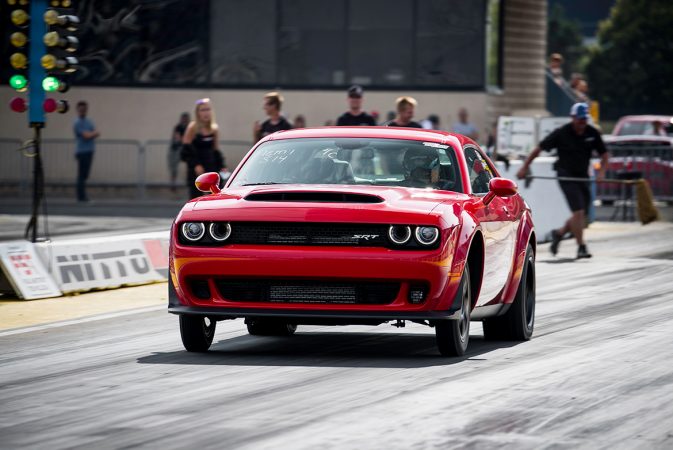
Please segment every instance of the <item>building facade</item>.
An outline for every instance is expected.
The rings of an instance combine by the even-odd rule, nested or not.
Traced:
[[[357,83],[365,87],[365,110],[378,112],[383,121],[399,95],[411,95],[418,99],[417,120],[437,113],[444,129],[450,129],[460,107],[467,107],[483,138],[500,114],[544,114],[544,76],[546,45],[547,0],[214,0],[146,2],[93,0],[79,3],[77,11],[82,21],[80,59],[83,68],[75,76],[73,89],[62,96],[74,102],[83,98],[90,103],[90,114],[106,139],[167,139],[180,112],[193,110],[195,99],[209,96],[214,104],[223,139],[251,140],[253,121],[263,119],[261,96],[269,90],[280,90],[285,98],[284,112],[291,119],[298,114],[305,115],[309,126],[322,126],[346,110],[346,88]],[[27,117],[7,111],[0,126],[0,138],[28,137]],[[71,138],[74,113],[49,116],[45,137]],[[16,93],[3,86],[0,95],[4,104]],[[243,155],[230,155],[231,162]]]

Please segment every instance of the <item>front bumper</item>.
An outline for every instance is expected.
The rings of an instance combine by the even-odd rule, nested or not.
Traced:
[[[178,314],[198,314],[227,318],[256,316],[348,318],[363,318],[375,320],[432,320],[452,318],[456,312],[454,305],[462,272],[462,261],[454,261],[454,236],[452,232],[439,249],[424,251],[397,251],[381,248],[294,247],[234,245],[216,248],[184,246],[172,241],[170,264],[170,290],[169,311]],[[395,298],[384,304],[355,303],[283,302],[247,300],[243,301],[226,298],[219,286],[218,280],[231,280],[253,284],[258,281],[273,279],[286,281],[301,280],[317,280],[329,283],[398,283],[400,288]],[[410,301],[409,289],[420,284],[427,287],[425,299],[421,304]],[[194,288],[195,278],[208,285],[208,295],[196,295]]]
[[[187,306],[181,303],[172,282],[168,282],[169,294],[169,313],[181,315],[196,315],[225,320],[230,319],[253,317],[283,318],[290,322],[309,322],[313,320],[338,320],[343,322],[372,321],[379,321],[406,320],[417,321],[456,320],[460,318],[461,299],[459,296],[460,290],[457,291],[447,310],[439,311],[359,310],[294,309],[274,308],[245,308],[227,307]]]

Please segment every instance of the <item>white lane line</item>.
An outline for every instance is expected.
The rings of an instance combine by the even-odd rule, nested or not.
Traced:
[[[77,319],[62,321],[52,323],[21,328],[12,329],[0,332],[0,337],[31,332],[66,326],[83,323],[125,316],[168,309],[166,305],[162,305],[160,306],[153,306],[118,312],[90,316]]]

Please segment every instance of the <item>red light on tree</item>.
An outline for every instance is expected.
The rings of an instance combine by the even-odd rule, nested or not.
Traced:
[[[69,107],[68,102],[64,100],[56,100],[52,98],[46,98],[43,103],[43,108],[46,113],[50,113],[55,112],[64,113],[68,111]]]
[[[15,112],[22,113],[26,111],[28,106],[28,105],[25,99],[20,97],[15,97],[10,100],[9,106],[10,104],[10,109]]]
[[[57,105],[57,103],[55,99],[51,98],[48,98],[44,100],[43,104],[43,108],[45,112],[50,113],[56,111]]]

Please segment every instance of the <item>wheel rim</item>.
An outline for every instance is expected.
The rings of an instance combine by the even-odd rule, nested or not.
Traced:
[[[207,338],[209,338],[213,335],[215,327],[216,322],[207,317],[205,317],[202,322],[203,322],[204,334]]]
[[[469,309],[471,305],[471,293],[469,283],[469,276],[465,281],[463,288],[462,297],[461,314],[458,327],[459,329],[460,338],[461,342],[465,342],[469,334],[469,330],[470,318]]]
[[[534,259],[530,256],[528,262],[528,267],[526,275],[525,298],[525,313],[526,325],[528,329],[532,328],[534,319],[535,299],[535,284]]]

